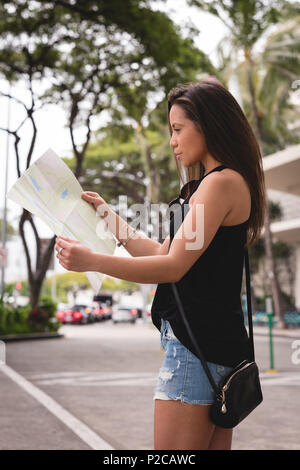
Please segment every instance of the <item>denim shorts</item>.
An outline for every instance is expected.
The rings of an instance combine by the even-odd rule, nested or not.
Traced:
[[[170,324],[167,320],[161,319],[161,345],[164,351],[164,358],[159,373],[153,399],[170,400],[179,400],[186,403],[208,405],[213,403],[215,394],[204,370],[201,361],[176,338]],[[211,362],[207,362],[208,366],[215,381],[218,385],[222,379],[232,371],[233,367],[219,365]]]

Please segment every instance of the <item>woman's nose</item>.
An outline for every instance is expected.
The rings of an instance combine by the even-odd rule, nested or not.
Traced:
[[[170,140],[170,145],[171,147],[175,147],[176,145],[176,141],[173,136],[172,136]]]

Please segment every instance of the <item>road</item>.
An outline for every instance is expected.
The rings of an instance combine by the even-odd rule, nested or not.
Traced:
[[[6,343],[6,364],[0,367],[1,390],[0,394],[1,412],[0,449],[53,449],[62,450],[67,449],[82,450],[88,449],[153,450],[153,414],[154,408],[153,393],[163,358],[158,330],[151,324],[113,324],[109,321],[86,325],[64,325],[60,330],[65,338],[14,342]],[[300,378],[300,364],[293,363],[292,355],[295,351],[292,346],[295,339],[287,337],[274,337],[274,354],[277,373],[265,372],[269,367],[269,349],[267,336],[258,334],[261,330],[256,326],[255,344],[257,361],[259,365],[264,401],[251,415],[234,430],[232,448],[236,450],[254,450],[300,449],[299,406]]]

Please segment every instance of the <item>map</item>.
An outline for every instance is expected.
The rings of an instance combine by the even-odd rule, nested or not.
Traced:
[[[70,238],[81,242],[95,252],[104,254],[113,255],[116,248],[116,242],[114,236],[107,228],[105,222],[101,219],[92,205],[83,200],[81,196],[83,189],[72,172],[62,159],[50,148],[37,160],[32,164],[14,184],[7,194],[8,198],[44,221],[55,234]],[[97,272],[86,272],[87,276],[96,295],[99,291],[105,275]]]

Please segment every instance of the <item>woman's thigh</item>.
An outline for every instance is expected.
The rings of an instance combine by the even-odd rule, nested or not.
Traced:
[[[201,361],[178,341],[168,321],[163,320],[161,331],[161,345],[165,352],[162,366],[158,378],[154,394],[154,441],[155,449],[207,449],[213,437],[213,445],[218,445],[222,433],[214,432],[216,428],[211,421],[209,415],[211,405],[214,401],[214,392],[203,369]],[[217,383],[232,369],[209,362],[207,363],[214,378]]]
[[[162,319],[161,336],[161,345],[164,351],[163,363],[160,369],[154,393],[153,399],[168,400],[179,400],[184,403],[202,405],[211,405],[215,399],[215,393],[204,370],[200,360],[177,339],[168,321]],[[233,369],[233,368],[209,362],[206,363],[216,383],[219,384],[224,377]]]
[[[209,417],[210,405],[202,405],[186,403],[175,400],[164,400],[156,399],[154,407],[154,450],[204,450],[208,449],[215,427]]]

